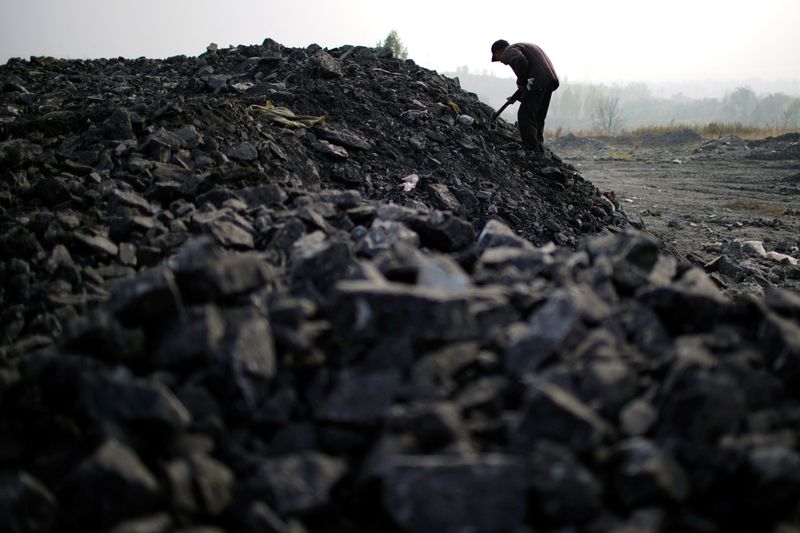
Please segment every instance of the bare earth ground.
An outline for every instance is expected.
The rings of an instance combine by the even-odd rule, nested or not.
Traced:
[[[643,148],[640,140],[626,139],[622,143],[572,137],[554,140],[550,147],[602,191],[614,191],[621,207],[631,216],[639,215],[648,230],[696,263],[703,265],[729,250],[732,241],[762,241],[766,252],[775,251],[799,259],[800,231],[800,159],[797,139],[790,136],[783,139],[749,142],[734,137],[715,141],[663,143],[658,147]],[[777,284],[797,290],[800,284],[790,269],[788,277],[774,268]]]

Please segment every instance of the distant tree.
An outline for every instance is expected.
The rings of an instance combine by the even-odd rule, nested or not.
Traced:
[[[622,111],[620,106],[618,97],[606,96],[602,96],[597,99],[594,110],[594,122],[596,127],[607,134],[611,134],[621,128],[622,122]]]
[[[395,57],[404,60],[408,58],[408,50],[403,44],[399,36],[395,30],[391,30],[383,42],[378,42],[376,46],[390,49]]]
[[[731,121],[738,121],[744,123],[749,123],[752,119],[751,115],[755,109],[758,102],[758,98],[755,92],[748,87],[739,87],[733,93],[726,95],[723,101],[724,111],[726,115],[726,120]]]
[[[795,98],[784,112],[783,117],[783,127],[784,129],[800,127],[800,98]]]

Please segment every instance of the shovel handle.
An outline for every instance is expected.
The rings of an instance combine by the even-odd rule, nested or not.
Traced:
[[[513,96],[508,99],[507,100],[505,104],[492,115],[491,120],[495,121],[499,116],[509,105],[515,101],[514,97]]]

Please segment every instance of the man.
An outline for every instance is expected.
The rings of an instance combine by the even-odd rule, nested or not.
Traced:
[[[499,61],[511,67],[516,75],[518,90],[508,100],[513,101],[521,101],[518,113],[518,125],[523,143],[526,147],[537,152],[543,152],[543,138],[544,124],[552,94],[559,86],[559,81],[550,59],[539,46],[528,43],[518,43],[511,45],[506,41],[501,39],[493,43],[491,49],[493,62]]]

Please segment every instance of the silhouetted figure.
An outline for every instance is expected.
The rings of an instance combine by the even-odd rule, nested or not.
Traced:
[[[543,135],[545,119],[548,111],[552,93],[559,87],[559,81],[550,59],[539,46],[528,43],[518,43],[511,45],[506,41],[501,39],[492,44],[492,62],[499,61],[511,67],[516,75],[518,89],[508,100],[521,102],[518,112],[518,125],[523,144],[528,148],[538,152],[543,152]]]

